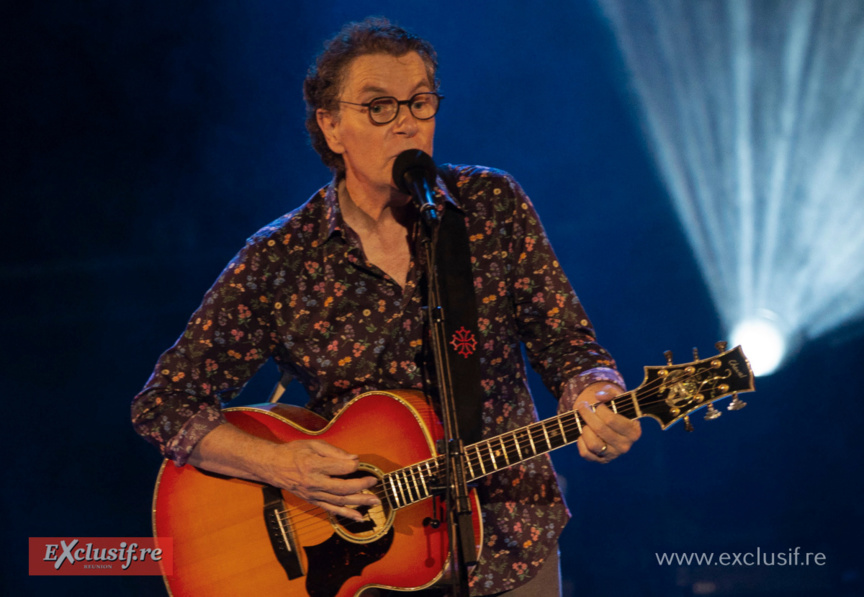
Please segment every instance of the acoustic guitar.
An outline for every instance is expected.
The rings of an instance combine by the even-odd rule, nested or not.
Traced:
[[[442,578],[450,553],[442,501],[443,459],[435,448],[443,429],[423,394],[415,391],[377,391],[354,397],[331,422],[297,406],[274,404],[224,409],[227,420],[249,433],[276,442],[318,438],[360,456],[360,474],[377,476],[378,484],[369,490],[380,498],[382,506],[361,508],[362,523],[330,514],[287,491],[259,483],[209,473],[189,465],[178,467],[168,460],[161,467],[153,501],[154,536],[174,538],[173,574],[164,576],[169,592],[175,596],[235,597],[245,595],[344,597],[357,595],[369,586],[408,591],[431,586]],[[721,415],[712,402],[734,394],[729,410],[744,407],[736,393],[754,390],[752,372],[740,347],[724,352],[725,346],[718,342],[718,356],[684,364],[655,367],[646,367],[644,383],[606,403],[611,410],[632,419],[650,416],[665,429],[683,419],[690,428],[688,415],[705,406],[707,420]],[[473,481],[576,441],[581,436],[582,419],[574,410],[467,446],[463,454],[466,473]],[[471,492],[475,538],[479,550],[482,534],[477,496]]]

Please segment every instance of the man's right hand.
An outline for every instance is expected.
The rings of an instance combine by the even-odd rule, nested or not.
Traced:
[[[369,476],[346,479],[345,476],[358,471],[359,458],[322,440],[300,440],[279,444],[253,436],[228,423],[224,423],[210,432],[197,444],[187,463],[215,473],[257,481],[287,490],[333,514],[360,521],[364,517],[350,506],[377,506],[380,502],[373,494],[363,492],[376,484],[377,478]]]
[[[271,444],[269,455],[263,462],[263,475],[269,484],[286,489],[311,503],[319,506],[329,512],[360,521],[362,517],[356,510],[346,507],[362,505],[373,506],[381,503],[373,494],[362,493],[376,484],[377,478],[370,476],[349,479],[341,478],[357,471],[359,462],[358,457],[321,440],[300,440],[282,444]]]

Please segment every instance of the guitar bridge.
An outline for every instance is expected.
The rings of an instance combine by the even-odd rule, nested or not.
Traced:
[[[263,486],[264,507],[263,512],[268,534],[274,554],[290,580],[296,579],[305,575],[293,536],[290,520],[284,508],[281,490],[272,486]]]

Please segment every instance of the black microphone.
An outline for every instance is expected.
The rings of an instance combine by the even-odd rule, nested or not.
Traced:
[[[438,220],[438,215],[433,197],[432,189],[435,183],[437,169],[435,163],[431,157],[420,149],[404,150],[399,154],[394,162],[392,173],[393,180],[399,190],[404,193],[412,196],[419,207],[421,215],[428,225]]]

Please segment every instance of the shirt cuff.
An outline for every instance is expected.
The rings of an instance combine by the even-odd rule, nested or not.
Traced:
[[[211,431],[222,424],[227,422],[220,409],[205,404],[200,411],[187,420],[180,430],[166,445],[166,456],[175,462],[175,466],[181,466],[185,464],[198,442]]]
[[[618,371],[612,368],[598,367],[585,372],[565,382],[558,405],[558,413],[561,414],[572,410],[579,395],[586,388],[593,383],[602,382],[614,383],[626,391],[626,386],[622,377]]]

